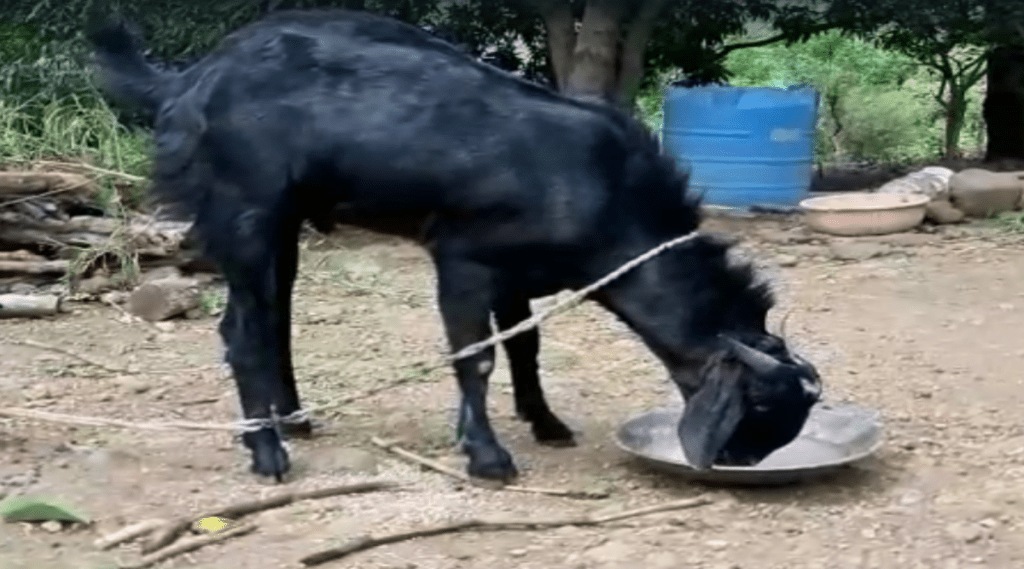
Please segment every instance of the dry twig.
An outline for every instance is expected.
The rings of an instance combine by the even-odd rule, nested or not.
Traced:
[[[174,374],[191,372],[210,367],[203,366],[188,368],[164,369],[152,369],[138,370],[130,368],[109,365],[92,358],[64,348],[31,340],[0,340],[0,343],[25,346],[61,354],[109,373],[129,375],[150,374]]]
[[[468,531],[532,531],[550,529],[568,526],[585,527],[592,527],[626,519],[670,511],[692,508],[710,504],[711,500],[704,497],[697,497],[601,516],[584,516],[550,520],[508,519],[472,519],[376,536],[367,536],[361,537],[339,547],[329,549],[306,556],[299,561],[306,566],[314,566],[340,559],[355,553],[381,546],[411,539]]]
[[[118,374],[135,374],[139,372],[126,368],[112,366],[62,347],[55,346],[31,340],[3,340],[3,343],[18,345],[49,351],[67,356],[78,361],[108,372]]]
[[[182,540],[176,544],[160,551],[142,557],[138,562],[129,564],[122,564],[119,569],[143,569],[176,556],[194,551],[211,544],[216,543],[253,532],[258,527],[251,523],[246,523],[214,533]]]
[[[116,546],[130,541],[147,534],[168,523],[166,520],[158,519],[149,519],[125,527],[119,530],[103,536],[94,541],[94,546],[101,550],[106,550]]]
[[[19,419],[36,420],[47,422],[85,426],[122,428],[126,429],[164,431],[172,430],[193,431],[236,431],[240,429],[241,423],[227,424],[203,423],[184,421],[171,421],[155,423],[139,423],[99,417],[72,415],[25,408],[0,407],[0,417]]]
[[[379,447],[407,460],[430,469],[473,485],[490,488],[491,486],[477,481],[464,472],[451,468],[436,461],[419,455],[400,447],[396,444],[375,437],[370,440],[374,445]],[[543,488],[513,485],[506,485],[497,489],[508,491],[539,494],[580,499],[603,499],[609,496],[607,492],[584,490]]]
[[[397,487],[395,483],[380,481],[351,484],[304,491],[287,492],[266,498],[229,505],[209,512],[186,516],[169,522],[154,532],[151,538],[143,545],[142,552],[147,554],[169,545],[196,520],[208,517],[220,517],[235,519],[254,513],[286,506],[299,501],[321,499],[331,497],[389,489]]]

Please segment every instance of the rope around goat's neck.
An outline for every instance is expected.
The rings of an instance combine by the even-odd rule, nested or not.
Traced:
[[[433,371],[452,364],[457,361],[476,355],[509,339],[536,327],[541,323],[559,313],[575,306],[584,300],[587,296],[609,284],[631,270],[666,251],[701,236],[698,230],[694,231],[662,243],[625,263],[595,282],[574,292],[560,301],[511,327],[484,340],[464,347],[455,353],[447,356],[440,362],[420,371]],[[257,430],[275,425],[274,419],[243,419],[239,424],[244,430]],[[293,413],[278,419],[281,423],[292,424],[305,422],[309,419],[310,409],[301,409]],[[321,411],[329,407],[311,408]]]
[[[450,364],[462,359],[468,358],[537,326],[542,322],[562,311],[572,307],[583,301],[587,296],[609,284],[634,268],[669,249],[696,238],[700,233],[697,230],[665,242],[634,258],[595,282],[573,293],[562,300],[510,328],[493,335],[488,339],[472,344],[445,358],[445,363]]]
[[[267,428],[278,429],[281,424],[302,424],[309,420],[311,410],[321,411],[334,405],[301,409],[280,418],[273,410],[270,418],[247,418],[229,424],[197,423],[183,421],[159,423],[155,422],[141,423],[130,423],[125,421],[95,417],[77,416],[33,410],[6,408],[0,407],[0,417],[5,417],[61,423],[149,430],[188,430],[254,432]],[[696,238],[700,235],[697,230],[665,242],[634,258],[595,282],[573,293],[560,301],[512,327],[494,335],[487,339],[467,346],[441,360],[438,364],[421,369],[421,371],[431,371],[445,367],[456,361],[470,357],[535,327],[553,316],[578,304],[589,295],[641,264],[669,249]]]

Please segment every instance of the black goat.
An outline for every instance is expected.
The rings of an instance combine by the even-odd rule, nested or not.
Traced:
[[[143,59],[140,39],[122,21],[91,26],[89,33],[107,93],[156,112],[153,196],[193,219],[207,255],[218,263],[229,284],[229,301],[220,329],[247,419],[290,414],[301,409],[291,362],[289,327],[300,223],[307,219],[323,232],[340,222],[422,239],[435,262],[441,315],[451,348],[455,351],[491,335],[490,315],[503,330],[530,316],[529,299],[582,287],[658,243],[696,230],[700,222],[698,200],[686,193],[687,178],[638,122],[611,107],[575,101],[481,63],[416,27],[358,11],[278,11],[229,35],[212,53],[180,73],[155,68]],[[764,329],[773,300],[767,285],[755,283],[752,268],[727,262],[727,244],[703,235],[640,266],[591,297],[626,322],[665,364],[688,403],[678,431],[690,462],[703,469],[714,463],[753,464],[798,435],[821,390],[816,368],[790,353],[783,340]],[[472,476],[509,480],[518,470],[490,427],[485,402],[494,349],[454,363],[462,398],[458,429]],[[538,334],[534,330],[505,342],[513,379],[516,408],[541,444],[574,445],[574,435],[548,407],[537,372]],[[275,428],[244,434],[256,473],[279,477],[290,467]],[[308,433],[308,425],[285,433]]]

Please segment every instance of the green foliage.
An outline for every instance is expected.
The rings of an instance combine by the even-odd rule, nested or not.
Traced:
[[[821,95],[815,157],[822,162],[854,160],[883,161],[913,161],[938,157],[942,149],[945,116],[934,97],[940,80],[909,56],[836,31],[830,31],[813,37],[806,42],[789,45],[778,44],[735,51],[724,61],[734,86],[784,86],[807,84],[815,87]],[[657,84],[645,89],[637,101],[639,113],[650,127],[660,131],[662,119],[663,88],[670,76],[662,75],[657,78]],[[984,125],[981,114],[981,93],[974,89],[968,92],[968,109],[964,135],[965,144],[975,150],[983,145]]]

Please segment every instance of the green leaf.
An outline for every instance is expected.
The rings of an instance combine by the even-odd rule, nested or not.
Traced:
[[[60,521],[87,524],[91,521],[89,517],[79,512],[57,500],[48,498],[21,496],[11,496],[0,502],[0,515],[6,522],[27,522]]]

